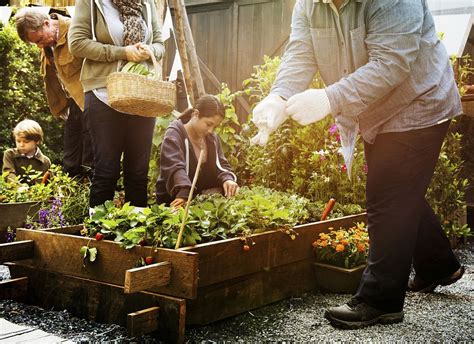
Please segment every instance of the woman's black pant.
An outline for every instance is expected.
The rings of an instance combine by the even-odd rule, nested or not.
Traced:
[[[425,280],[430,281],[446,276],[457,270],[460,266],[451,249],[449,241],[443,231],[439,221],[425,198],[439,155],[441,146],[449,125],[448,121],[435,126],[417,130],[379,134],[373,144],[364,143],[365,153],[368,169],[366,188],[368,225],[370,243],[368,265],[364,273],[358,290],[355,296],[373,307],[387,311],[396,312],[402,310],[412,262],[418,275]]]
[[[90,91],[85,94],[85,111],[92,142],[94,154],[94,173],[90,195],[90,206],[93,207],[113,199],[117,183],[120,176],[122,158],[125,195],[125,200],[135,206],[143,207],[147,206],[147,187],[149,163],[155,119],[127,114],[116,111],[101,101]]]

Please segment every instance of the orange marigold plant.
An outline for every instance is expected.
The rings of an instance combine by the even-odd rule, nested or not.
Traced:
[[[348,229],[341,228],[337,230],[330,228],[328,233],[320,233],[318,238],[312,245],[318,262],[346,268],[352,268],[366,263],[369,245],[369,238],[366,224],[362,222]]]

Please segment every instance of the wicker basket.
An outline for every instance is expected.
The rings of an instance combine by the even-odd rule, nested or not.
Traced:
[[[107,88],[109,104],[115,110],[129,114],[137,115],[147,117],[153,117],[162,116],[168,114],[174,109],[176,101],[176,87],[174,83],[146,77],[138,74],[122,72],[114,72],[107,77]],[[155,69],[155,76],[159,77],[160,73],[158,64],[154,55],[150,52]]]

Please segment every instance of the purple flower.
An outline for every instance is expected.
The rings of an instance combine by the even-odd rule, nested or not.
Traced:
[[[332,124],[329,130],[330,135],[333,135],[338,131],[337,126],[336,124]]]
[[[39,217],[39,222],[42,228],[48,228],[49,226],[49,215],[50,211],[47,209],[40,209],[38,213]]]

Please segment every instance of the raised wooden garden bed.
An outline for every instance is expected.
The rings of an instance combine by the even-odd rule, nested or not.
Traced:
[[[321,232],[328,231],[329,227],[350,227],[356,222],[366,221],[365,214],[345,217],[298,226],[294,228],[298,234],[295,241],[281,231],[264,232],[251,237],[254,243],[249,251],[244,251],[242,240],[236,238],[197,245],[176,250],[138,246],[130,250],[123,249],[117,243],[105,240],[99,241],[77,235],[81,227],[42,231],[23,229],[17,229],[17,243],[0,244],[0,262],[14,262],[9,264],[13,278],[28,277],[28,302],[44,306],[66,308],[76,315],[102,322],[116,323],[127,326],[129,333],[134,335],[157,330],[158,337],[174,342],[183,342],[185,324],[206,324],[262,306],[316,288],[316,282],[313,269],[314,257],[311,244]],[[84,263],[79,251],[81,246],[97,247],[98,253],[96,261]],[[150,255],[154,257],[155,264],[134,269],[137,259]],[[5,286],[0,286],[0,297]]]

